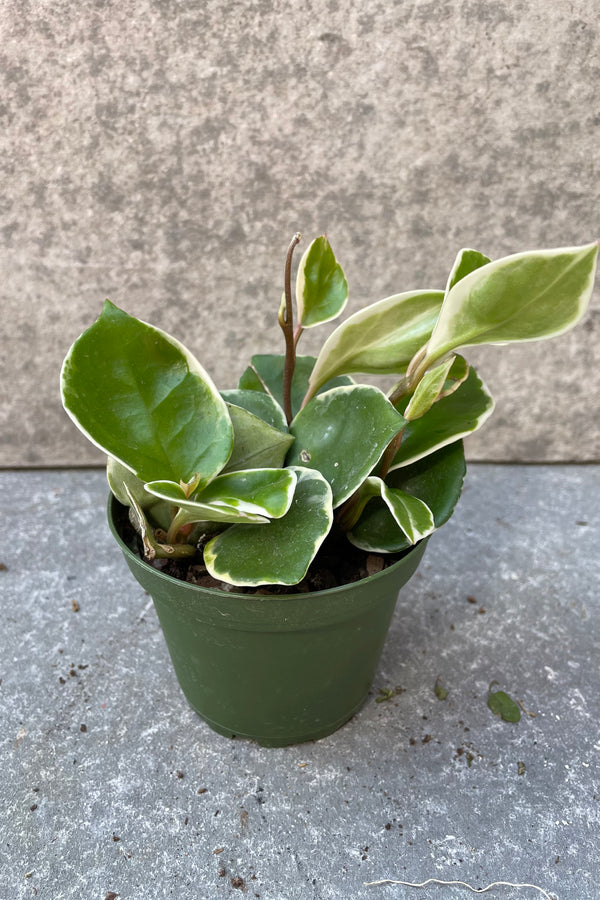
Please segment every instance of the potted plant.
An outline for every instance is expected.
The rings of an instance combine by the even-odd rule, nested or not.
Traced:
[[[584,314],[593,286],[598,244],[520,253],[493,261],[473,249],[459,251],[444,290],[415,290],[390,296],[353,314],[330,334],[316,358],[296,354],[302,332],[340,316],[348,297],[347,281],[326,236],[312,240],[300,261],[292,297],[292,257],[301,235],[295,235],[288,249],[279,317],[286,353],[253,356],[235,388],[219,392],[203,367],[179,341],[106,302],[99,318],[71,347],[61,372],[63,406],[82,432],[108,455],[109,523],[133,574],[153,598],[179,681],[190,704],[217,732],[254,738],[264,745],[283,745],[324,736],[343,724],[363,704],[373,678],[399,590],[415,571],[431,533],[449,518],[460,494],[465,471],[462,438],[482,425],[493,409],[492,397],[475,371],[457,351],[464,346],[547,339],[570,329]],[[353,380],[356,372],[391,376],[389,391]]]

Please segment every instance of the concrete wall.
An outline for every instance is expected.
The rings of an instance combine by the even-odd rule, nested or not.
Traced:
[[[100,459],[61,411],[57,375],[68,345],[96,316],[105,297],[177,335],[191,347],[223,388],[233,386],[250,353],[273,350],[284,253],[293,231],[326,232],[350,277],[351,309],[405,288],[442,286],[457,248],[472,245],[494,257],[525,248],[583,243],[600,236],[600,45],[596,0],[373,0],[201,2],[5,0],[0,11],[0,165],[3,171],[0,205],[2,344],[0,379],[2,440],[0,464],[7,466],[86,464]],[[600,313],[598,296],[584,323],[572,334],[552,343],[470,353],[498,400],[496,415],[468,445],[470,458],[533,460],[599,459]]]

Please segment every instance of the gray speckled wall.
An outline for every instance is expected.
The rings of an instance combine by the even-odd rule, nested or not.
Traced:
[[[57,373],[69,344],[95,317],[105,296],[188,342],[222,387],[232,386],[251,352],[272,350],[285,249],[292,233],[326,231],[350,278],[351,309],[404,288],[441,286],[458,247],[468,245],[495,256],[530,247],[583,243],[600,236],[600,185],[597,162],[600,143],[600,48],[596,0],[405,0],[367,4],[343,0],[325,2],[125,0],[116,1],[6,0],[0,13],[0,166],[0,239],[2,324],[0,465],[90,464],[100,459],[61,412]],[[498,412],[468,446],[471,459],[598,460],[600,408],[599,303],[578,330],[554,343],[469,354],[498,398]]]

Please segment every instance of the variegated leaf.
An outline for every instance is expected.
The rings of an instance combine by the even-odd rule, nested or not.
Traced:
[[[223,468],[231,452],[233,437],[232,426],[225,404],[207,373],[185,347],[167,334],[134,318],[106,301],[101,316],[72,346],[63,365],[61,376],[61,388],[64,407],[80,430],[97,446],[144,481],[160,479],[206,483]]]
[[[348,296],[348,285],[342,269],[336,258],[326,236],[320,236],[311,243],[303,255],[299,265],[296,284],[296,293],[299,324],[305,329],[335,319],[345,307]]]
[[[357,312],[336,328],[323,346],[311,375],[308,398],[313,397],[324,383],[334,376],[353,373],[402,374],[415,354],[429,339],[443,301],[443,291],[418,291],[395,295],[375,303]]]
[[[237,586],[256,586],[264,584],[295,584],[301,581],[331,527],[333,516],[331,488],[321,474],[313,470],[297,467],[294,470],[298,480],[292,504],[286,515],[264,526],[234,525],[213,538],[205,547],[204,560],[208,570],[213,577]]]
[[[391,490],[397,489],[422,501],[432,511],[435,528],[439,528],[449,519],[460,496],[466,469],[462,441],[457,441],[423,458],[411,465],[397,470],[387,476],[386,483]],[[392,514],[389,507],[382,499],[375,497],[366,507],[361,517],[348,536],[350,541],[357,546],[370,552],[393,553],[408,549],[410,542]]]
[[[495,405],[489,391],[472,366],[467,378],[453,393],[440,399],[420,418],[408,423],[404,430],[401,442],[392,464],[391,470],[413,463],[440,448],[457,441],[480,428],[490,416]]]
[[[554,337],[572,328],[584,314],[592,292],[598,247],[595,243],[584,246],[518,253],[479,267],[454,284],[446,296],[436,325],[429,341],[423,368],[428,368],[436,361],[457,348],[472,345],[529,341]]]
[[[357,489],[378,462],[390,441],[406,422],[377,387],[365,385],[352,385],[332,389],[314,398],[292,421],[289,429],[296,439],[286,459],[287,465],[302,465],[317,469],[332,486],[334,507],[339,506]]]

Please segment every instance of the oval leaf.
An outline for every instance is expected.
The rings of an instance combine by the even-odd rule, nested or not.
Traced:
[[[360,373],[388,374],[403,373],[416,352],[428,341],[438,316],[445,295],[439,291],[418,291],[399,294],[379,301],[352,315],[332,333],[323,346],[311,375],[309,398],[314,396],[322,385],[331,378],[343,374]]]
[[[519,707],[506,692],[503,691],[489,692],[487,704],[490,710],[505,721],[512,723],[520,722],[521,714]]]
[[[427,349],[427,366],[460,346],[527,341],[549,338],[560,334],[572,328],[585,312],[593,287],[598,247],[596,243],[579,247],[526,252],[506,257],[478,268],[457,282],[447,294]]]
[[[211,540],[206,546],[204,552],[205,565],[213,577],[238,586],[255,586],[263,584],[295,584],[301,581],[331,527],[333,517],[331,487],[318,472],[299,467],[292,470],[298,478],[293,503],[284,517],[272,521],[266,526],[232,526]]]
[[[237,507],[242,512],[264,515],[270,518],[279,518],[287,512],[292,501],[297,480],[296,474],[291,469],[275,468],[259,468],[231,473],[218,476],[203,490],[193,494],[193,498],[199,502]]]
[[[308,466],[321,472],[332,487],[334,508],[339,506],[359,487],[380,459],[389,442],[406,422],[378,388],[365,385],[353,385],[332,389],[316,397],[295,417],[290,426],[295,442],[287,457],[287,464]]]
[[[475,370],[471,367],[467,378],[453,393],[438,400],[424,416],[408,424],[403,433],[402,441],[392,463],[391,470],[408,465],[442,447],[457,441],[481,427],[493,411],[494,402],[489,392]]]
[[[325,235],[315,239],[309,246],[302,257],[298,271],[296,285],[296,294],[299,324],[305,329],[332,320],[342,312],[348,299],[348,285],[342,269]]]
[[[160,479],[189,482],[198,479],[207,482],[223,468],[231,452],[234,433],[225,404],[208,375],[186,348],[169,335],[132,317],[106,300],[101,316],[72,346],[64,363],[61,375],[63,406],[80,430],[97,446],[145,481]]]
[[[217,476],[205,490],[196,491],[188,498],[181,486],[171,482],[151,482],[146,487],[147,491],[156,496],[169,501],[179,507],[177,519],[179,526],[193,522],[206,521],[232,523],[243,521],[252,522],[265,522],[272,517],[278,518],[286,513],[292,501],[296,480],[294,473],[286,469],[256,469]]]
[[[222,473],[255,468],[276,468],[282,466],[287,452],[294,440],[293,436],[269,425],[265,421],[244,408],[231,404],[226,404],[233,425],[234,439],[232,453]]]

